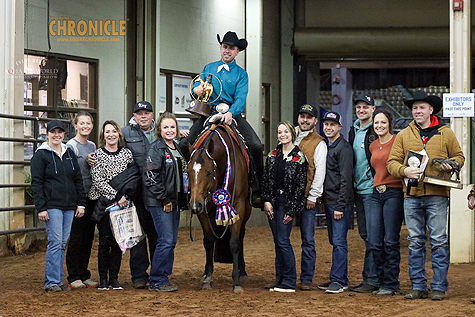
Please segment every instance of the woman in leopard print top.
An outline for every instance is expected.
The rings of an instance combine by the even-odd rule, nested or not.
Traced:
[[[115,121],[109,120],[104,122],[100,135],[100,148],[95,151],[96,161],[95,165],[91,169],[92,185],[88,195],[91,200],[96,200],[103,196],[110,200],[115,202],[114,204],[122,207],[127,204],[127,198],[109,185],[109,181],[127,169],[128,164],[133,162],[133,154],[129,149],[124,147],[125,144],[123,135],[119,126]],[[122,253],[113,235],[110,224],[110,216],[107,214],[100,219],[97,226],[99,231],[98,266],[100,278],[99,290],[107,290],[111,287],[120,290],[122,287],[117,280],[120,269]],[[107,278],[109,274],[109,281]]]

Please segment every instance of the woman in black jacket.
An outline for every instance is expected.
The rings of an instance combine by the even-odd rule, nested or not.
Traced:
[[[269,153],[267,159],[263,177],[262,192],[262,196],[264,203],[264,210],[269,219],[269,223],[274,237],[275,249],[276,256],[275,263],[276,275],[275,286],[270,289],[271,291],[284,292],[295,292],[296,280],[296,269],[295,258],[290,239],[290,235],[294,218],[305,207],[305,200],[304,196],[307,182],[307,175],[308,163],[305,156],[298,147],[293,144],[296,138],[295,127],[288,121],[284,121],[278,125],[278,139],[280,143],[275,150]]]
[[[46,256],[44,287],[46,291],[56,292],[67,290],[68,286],[62,284],[63,276],[63,263],[65,247],[70,234],[71,226],[74,216],[83,217],[86,204],[86,200],[81,173],[76,156],[72,150],[62,143],[65,135],[65,131],[60,121],[52,119],[47,126],[47,140],[37,150],[31,161],[32,188],[35,206],[38,212],[38,218],[45,223],[48,241]]]
[[[180,213],[180,207],[184,206],[185,195],[188,191],[188,179],[186,162],[175,141],[178,134],[178,126],[175,116],[168,112],[164,112],[159,118],[156,125],[156,140],[150,147],[147,158],[143,178],[145,189],[144,202],[153,219],[158,238],[151,266],[149,291],[170,292],[178,290],[177,286],[169,281],[169,277],[172,273],[174,258],[174,249],[177,242]]]

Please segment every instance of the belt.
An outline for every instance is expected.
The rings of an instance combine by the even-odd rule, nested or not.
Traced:
[[[284,194],[284,189],[277,189],[277,194],[282,195]]]
[[[385,185],[378,185],[380,186],[376,186],[375,189],[379,192],[377,193],[381,193],[381,194],[385,192],[386,192],[387,188],[387,186]]]

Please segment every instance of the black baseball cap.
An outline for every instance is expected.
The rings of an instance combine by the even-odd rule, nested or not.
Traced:
[[[65,130],[61,121],[57,120],[51,120],[47,125],[47,132],[50,132],[56,128],[60,128],[64,133],[65,131]]]
[[[300,107],[299,114],[302,113],[307,113],[313,116],[313,117],[317,117],[317,110],[313,105],[309,104],[305,104]]]
[[[134,107],[134,113],[141,110],[147,110],[151,112],[153,112],[153,108],[151,104],[147,101],[139,101]]]
[[[355,106],[359,101],[362,101],[368,104],[369,105],[373,106],[375,105],[374,100],[372,96],[367,94],[358,94],[354,101]]]
[[[322,121],[329,120],[336,122],[340,125],[342,124],[341,121],[341,117],[339,113],[335,112],[328,112],[323,116]]]

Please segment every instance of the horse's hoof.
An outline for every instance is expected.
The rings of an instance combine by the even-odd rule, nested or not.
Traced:
[[[241,283],[245,283],[249,282],[249,278],[246,274],[245,276],[240,276],[240,281]]]
[[[202,286],[202,290],[210,290],[214,289],[213,282],[206,282],[208,283],[203,283]]]
[[[233,292],[236,293],[243,293],[244,291],[243,287],[241,286],[234,286],[233,288]]]

